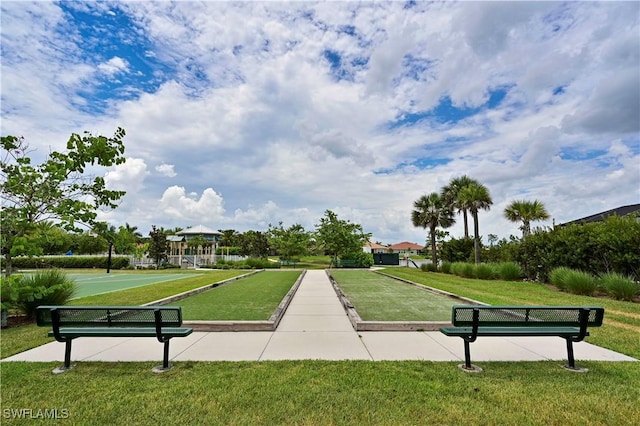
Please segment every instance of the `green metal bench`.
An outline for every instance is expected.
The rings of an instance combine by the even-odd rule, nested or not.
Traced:
[[[161,372],[170,369],[169,358],[169,343],[171,338],[189,336],[194,329],[181,327],[182,323],[181,307],[163,306],[39,306],[36,311],[36,318],[38,326],[51,326],[52,330],[47,334],[60,342],[65,342],[65,357],[63,366],[55,369],[53,373],[60,373],[70,368],[72,340],[81,337],[156,337],[159,342],[164,344],[163,365],[153,369],[154,372]]]
[[[588,327],[597,327],[602,325],[605,308],[599,307],[534,306],[488,306],[458,305],[452,307],[452,327],[443,327],[439,329],[444,335],[461,337],[464,341],[465,357],[465,364],[460,366],[464,371],[481,371],[481,369],[471,364],[470,353],[470,343],[474,342],[479,336],[499,336],[503,337],[518,336],[557,336],[565,339],[568,356],[568,363],[565,368],[576,371],[587,371],[575,366],[573,347],[573,342],[579,342],[589,335]]]

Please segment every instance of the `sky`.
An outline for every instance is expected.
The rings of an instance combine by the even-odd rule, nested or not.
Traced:
[[[147,235],[152,225],[168,228],[203,225],[212,229],[267,230],[270,225],[302,225],[311,232],[326,210],[333,210],[339,218],[360,224],[373,240],[386,244],[408,241],[425,245],[427,231],[411,224],[413,204],[420,196],[441,190],[453,178],[466,174],[488,187],[494,205],[479,214],[480,235],[521,236],[520,225],[504,219],[504,209],[514,200],[542,201],[552,218],[532,225],[550,226],[640,201],[640,2],[197,2],[185,1],[59,2],[1,1],[1,134],[23,136],[30,144],[34,161],[41,162],[51,150],[63,150],[70,134],[86,132],[111,136],[119,126],[125,129],[126,163],[105,172],[108,188],[127,190],[117,210],[100,212],[99,218],[117,227],[128,223]],[[453,238],[464,235],[461,216],[448,230]]]

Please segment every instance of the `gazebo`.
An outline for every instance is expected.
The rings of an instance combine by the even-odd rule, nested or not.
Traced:
[[[169,262],[177,264],[186,267],[194,267],[202,264],[215,263],[215,253],[222,234],[203,225],[198,225],[178,232],[174,235],[168,235],[167,238],[170,244],[170,249]],[[193,245],[193,240],[197,238],[202,240],[207,243]]]

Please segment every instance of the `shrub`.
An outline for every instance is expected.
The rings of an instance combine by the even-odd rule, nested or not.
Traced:
[[[71,298],[75,291],[75,284],[69,279],[65,273],[59,270],[54,269],[33,273],[35,274],[23,276],[14,283],[17,296],[16,307],[30,319],[34,316],[36,308],[41,305],[65,305]]]
[[[13,259],[13,266],[18,269],[33,269],[56,268],[66,269],[81,268],[87,268],[106,269],[108,260],[107,256],[77,256],[64,256],[32,257],[17,257]],[[123,256],[112,256],[111,269],[123,269],[129,266],[129,257]]]
[[[473,278],[474,274],[474,265],[470,263],[464,262],[454,262],[451,267],[451,272],[455,275],[468,278]]]
[[[598,286],[598,282],[594,276],[587,272],[575,270],[570,270],[565,277],[565,285],[568,292],[580,295],[593,295]]]
[[[500,279],[509,281],[513,281],[518,280],[523,276],[523,272],[521,266],[514,262],[502,262],[495,264],[495,270],[496,274]]]
[[[492,266],[488,264],[481,263],[473,265],[473,277],[479,279],[485,280],[489,280],[494,278],[494,270]]]
[[[442,264],[440,266],[440,270],[442,273],[449,274],[451,273],[451,263],[447,262],[442,262]]]
[[[435,264],[431,263],[424,263],[420,265],[420,269],[424,272],[437,272],[437,267]]]
[[[619,300],[631,301],[634,297],[640,293],[640,286],[630,278],[614,272],[610,272],[600,276],[601,287],[610,295]]]
[[[550,282],[554,285],[559,289],[563,291],[567,291],[567,279],[568,275],[572,272],[572,269],[565,267],[559,267],[552,270],[550,274]]]

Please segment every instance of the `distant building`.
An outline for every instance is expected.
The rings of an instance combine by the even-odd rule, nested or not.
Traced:
[[[625,216],[633,214],[639,215],[639,221],[640,219],[640,204],[634,204],[620,207],[585,217],[561,224],[555,226],[564,226],[572,224],[580,224],[585,223],[598,222],[606,220],[609,216]]]
[[[168,235],[167,238],[170,244],[169,257],[169,262],[174,264],[188,266],[195,266],[199,264],[215,263],[215,251],[223,234],[201,225],[198,226],[192,227],[178,232],[174,235]],[[193,247],[189,245],[189,241],[201,235],[207,244],[203,246]]]
[[[415,243],[407,242],[402,242],[389,246],[393,253],[397,253],[401,255],[406,255],[408,256],[413,255],[418,255],[425,247]]]
[[[368,242],[364,245],[363,250],[364,252],[373,254],[378,253],[384,253],[388,252],[388,247],[380,244]]]

